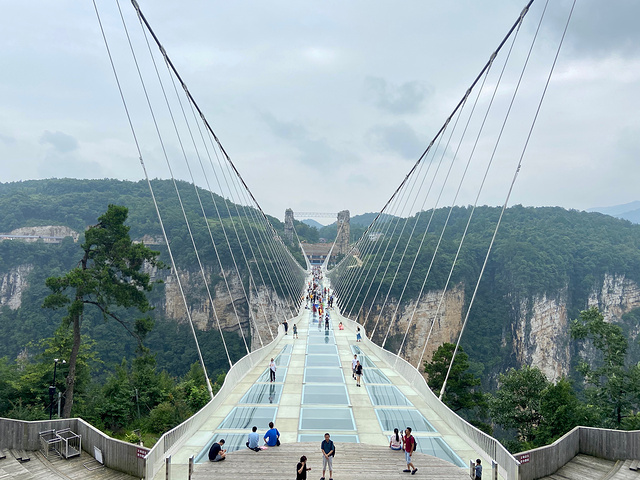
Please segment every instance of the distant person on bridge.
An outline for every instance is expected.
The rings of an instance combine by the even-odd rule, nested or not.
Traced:
[[[209,451],[209,460],[213,462],[217,462],[225,460],[226,456],[226,450],[223,450],[222,447],[226,440],[222,439],[218,442],[213,444]]]
[[[284,329],[285,333],[285,335],[288,335],[288,323],[286,319],[285,319],[282,324],[283,324]]]
[[[363,371],[363,368],[359,361],[357,361],[355,372],[356,378],[356,386],[359,387],[361,386],[361,379]]]
[[[394,433],[390,438],[390,443],[389,445],[392,450],[398,450],[396,451],[402,450],[402,438],[399,434],[399,432],[398,428],[394,428]]]
[[[277,368],[275,363],[274,358],[271,358],[270,365],[269,364],[270,374],[270,382],[274,382],[276,378],[276,370]]]
[[[357,342],[361,342],[362,339],[360,331],[360,327],[357,327],[356,343]]]
[[[299,338],[298,336],[298,332],[297,325],[295,324],[293,324],[293,338]]]
[[[358,362],[358,360],[357,355],[354,355],[354,357],[352,361],[352,376],[355,381],[356,378],[356,369]]]

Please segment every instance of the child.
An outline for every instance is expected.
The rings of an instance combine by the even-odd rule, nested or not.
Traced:
[[[293,338],[299,338],[298,335],[297,325],[295,323],[293,326]]]

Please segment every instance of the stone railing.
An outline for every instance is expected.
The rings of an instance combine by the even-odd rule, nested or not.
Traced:
[[[103,462],[106,467],[140,478],[144,476],[145,470],[145,462],[144,458],[150,449],[112,438],[98,430],[83,420],[78,418],[43,421],[28,421],[0,418],[0,448],[35,451],[40,449],[39,433],[46,430],[70,428],[73,432],[82,436],[82,449],[93,456],[95,446],[102,451]]]
[[[416,391],[422,395],[429,407],[459,435],[463,438],[474,448],[497,463],[499,475],[508,480],[517,480],[519,472],[518,468],[519,462],[499,441],[470,424],[456,414],[437,398],[428,386],[424,377],[418,370],[405,360],[391,352],[387,351],[368,339],[363,326],[345,317],[340,316],[345,324],[350,323],[355,332],[356,327],[360,327],[364,343],[406,380]]]
[[[584,427],[576,427],[552,444],[516,454],[521,463],[519,469],[520,480],[531,480],[544,477],[554,473],[579,453],[609,460],[640,459],[640,431],[624,431]]]

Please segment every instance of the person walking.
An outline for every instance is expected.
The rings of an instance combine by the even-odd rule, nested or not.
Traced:
[[[285,335],[288,335],[288,323],[286,319],[285,319],[282,324],[283,324]]]
[[[323,467],[322,476],[320,480],[325,480],[325,473],[328,465],[329,473],[329,480],[333,480],[332,477],[332,461],[335,454],[335,447],[333,442],[330,438],[330,434],[325,432],[324,439],[321,444],[321,451],[323,455]]]
[[[363,371],[362,366],[359,361],[357,361],[355,373],[356,377],[356,386],[359,387],[361,386],[361,381],[362,373]]]
[[[293,324],[293,338],[297,339],[298,338],[298,332],[297,325],[295,324]]]
[[[414,476],[418,469],[417,469],[412,462],[412,455],[416,448],[416,443],[415,438],[411,435],[412,429],[408,426],[405,431],[404,441],[405,455],[407,465],[407,469],[404,469],[403,472],[408,473],[410,472]]]
[[[362,339],[360,331],[360,327],[357,327],[357,329],[356,342],[360,342]]]
[[[272,357],[269,365],[270,373],[270,382],[274,382],[276,378],[276,370],[277,368],[274,359]]]
[[[307,478],[307,471],[311,471],[311,468],[306,466],[307,458],[305,455],[301,456],[300,460],[296,467],[296,480],[306,480]]]
[[[352,360],[352,376],[355,381],[356,378],[356,368],[358,361],[357,355],[355,354],[354,353],[354,357]]]

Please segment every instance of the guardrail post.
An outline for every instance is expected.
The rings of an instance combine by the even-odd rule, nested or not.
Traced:
[[[471,479],[475,479],[475,462],[473,459],[469,461],[470,467],[469,474]]]
[[[191,480],[194,466],[194,456],[191,456],[189,459],[189,465],[188,476],[188,480]]]
[[[492,458],[491,464],[492,462],[492,479],[494,480],[498,480],[498,463],[494,460]]]
[[[169,456],[165,458],[165,480],[170,480],[171,476],[170,474],[171,472],[171,456]]]

